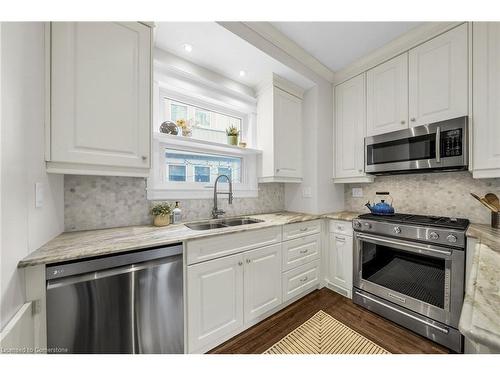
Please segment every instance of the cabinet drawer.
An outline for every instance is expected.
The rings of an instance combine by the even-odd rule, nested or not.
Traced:
[[[317,234],[321,232],[321,220],[313,220],[315,221],[300,222],[298,223],[288,224],[283,227],[283,240],[289,240],[313,234]]]
[[[283,257],[283,270],[286,271],[307,263],[311,261],[319,258],[320,244],[320,235],[318,234],[307,236],[284,242],[282,243]]]
[[[220,235],[187,241],[187,265],[192,264],[228,255],[237,253],[256,248],[275,244],[281,242],[281,227],[277,226],[268,228],[256,230],[251,230],[240,232]]]
[[[283,302],[293,298],[308,289],[319,283],[319,260],[316,260],[296,268],[283,274]]]
[[[351,236],[353,235],[352,221],[331,220],[330,221],[329,227],[330,227],[329,231],[335,233]]]

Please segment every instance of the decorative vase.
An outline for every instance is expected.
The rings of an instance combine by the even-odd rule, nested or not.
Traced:
[[[154,226],[160,227],[167,226],[170,224],[170,215],[156,215],[155,217],[154,215],[154,220],[153,222]]]
[[[229,145],[233,145],[237,146],[238,144],[238,135],[228,135],[227,138],[227,142]]]
[[[170,121],[166,121],[162,123],[160,127],[160,132],[167,134],[176,135],[178,135],[179,130],[176,124]]]

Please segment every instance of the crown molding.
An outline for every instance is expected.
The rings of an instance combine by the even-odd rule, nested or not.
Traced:
[[[372,68],[429,40],[464,23],[465,22],[431,22],[418,26],[381,47],[357,60],[346,67],[334,73],[333,78],[334,85],[339,84]]]

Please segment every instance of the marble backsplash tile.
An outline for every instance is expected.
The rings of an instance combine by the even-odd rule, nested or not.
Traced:
[[[151,224],[152,219],[149,213],[151,202],[146,199],[146,178],[66,175],[64,178],[65,230],[70,231],[99,229],[123,226]],[[228,205],[227,200],[222,197],[219,201],[219,207],[225,210],[228,216],[255,214],[280,211],[284,210],[284,185],[277,183],[259,184],[259,196],[255,198],[235,198],[232,205]],[[209,218],[213,203],[212,199],[192,199],[188,200],[179,200],[183,212],[182,221],[191,221]]]
[[[389,191],[394,200],[395,212],[467,218],[473,222],[489,224],[491,216],[487,208],[470,196],[471,191],[483,197],[486,193],[491,192],[500,196],[500,178],[492,179],[473,179],[469,172],[449,172],[441,173],[382,176],[376,177],[374,183],[368,184],[346,184],[344,192],[346,210],[361,212],[369,212],[364,205],[368,200],[373,201],[376,191]],[[363,188],[363,198],[352,198],[352,190],[355,186]]]

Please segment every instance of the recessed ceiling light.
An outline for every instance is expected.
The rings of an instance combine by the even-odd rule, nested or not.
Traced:
[[[243,77],[247,74],[246,73],[244,70],[240,70],[239,74],[242,78]]]
[[[183,47],[185,51],[186,52],[190,53],[191,52],[193,48],[192,45],[188,44],[184,44]]]

